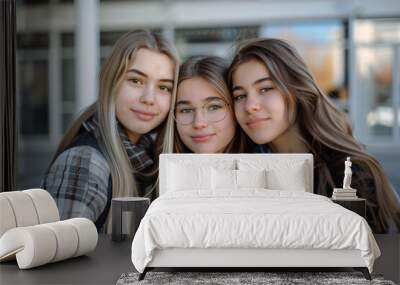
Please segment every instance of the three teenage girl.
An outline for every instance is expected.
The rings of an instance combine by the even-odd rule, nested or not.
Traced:
[[[351,155],[353,172],[352,187],[358,190],[358,196],[367,199],[367,219],[374,232],[381,233],[400,229],[400,214],[399,199],[378,162],[368,154],[354,138],[345,114],[338,110],[320,88],[306,65],[294,48],[283,41],[275,39],[255,39],[240,43],[229,67],[225,59],[213,56],[193,57],[182,64],[178,75],[179,61],[173,48],[158,35],[145,31],[137,31],[126,34],[118,41],[101,69],[99,99],[80,116],[66,133],[46,174],[43,185],[55,198],[62,218],[80,216],[91,218],[99,229],[104,226],[109,215],[111,197],[130,196],[145,196],[156,199],[156,183],[158,153],[163,152],[192,153],[249,152],[254,144],[266,146],[270,152],[285,153],[310,153],[314,154],[314,193],[331,197],[333,187],[339,187],[343,180],[343,162]]]

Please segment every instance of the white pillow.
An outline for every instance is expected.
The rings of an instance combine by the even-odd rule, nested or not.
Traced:
[[[225,189],[236,190],[236,170],[226,169],[220,169],[212,168],[212,188],[215,190],[221,189]]]
[[[267,170],[266,175],[267,173],[267,188],[275,190],[301,191],[306,192],[307,187],[305,173],[305,163],[296,163],[298,164],[293,164],[291,168],[283,170],[273,169]]]
[[[264,168],[266,171],[267,189],[276,190],[306,191],[312,181],[308,181],[307,176],[309,172],[305,161],[293,160],[288,157],[286,158],[270,160],[254,159],[242,159],[238,160],[238,167],[240,170],[257,171]]]
[[[267,188],[267,181],[266,170],[264,169],[262,170],[236,170],[236,175],[237,187],[240,188]]]
[[[168,174],[169,172],[167,187],[168,191],[183,191],[193,189],[211,189],[212,186],[211,181],[211,167],[202,166],[200,167],[191,165],[189,167],[183,164],[169,163],[168,168],[169,166]]]

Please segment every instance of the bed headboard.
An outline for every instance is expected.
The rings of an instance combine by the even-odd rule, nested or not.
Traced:
[[[265,169],[279,175],[274,179],[287,180],[287,177],[292,177],[296,180],[301,180],[304,185],[304,190],[313,194],[313,155],[305,153],[303,154],[161,154],[159,162],[159,194],[161,195],[167,192],[168,179],[175,179],[171,172],[176,164],[183,166],[187,169],[196,167],[209,166],[219,169],[237,169],[252,170]]]

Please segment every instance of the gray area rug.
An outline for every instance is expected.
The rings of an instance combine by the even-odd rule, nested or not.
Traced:
[[[122,274],[116,285],[151,284],[155,284],[159,285],[168,284],[176,285],[191,284],[211,284],[215,285],[220,284],[226,285],[237,284],[282,284],[286,285],[293,284],[326,284],[331,285],[336,284],[340,285],[347,284],[376,284],[395,285],[393,281],[384,280],[382,276],[372,274],[373,281],[366,280],[361,272],[151,272],[147,273],[144,280],[138,281],[139,273],[132,273]]]

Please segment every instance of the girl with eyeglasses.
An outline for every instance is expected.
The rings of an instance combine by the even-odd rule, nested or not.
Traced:
[[[234,152],[243,151],[244,141],[242,133],[235,120],[234,115],[232,101],[226,82],[226,73],[228,65],[224,59],[214,56],[197,56],[188,59],[180,68],[178,80],[177,96],[171,110],[173,120],[167,128],[167,135],[164,146],[164,152],[185,153],[189,152],[198,153],[211,153]],[[169,131],[170,137],[167,136]]]

